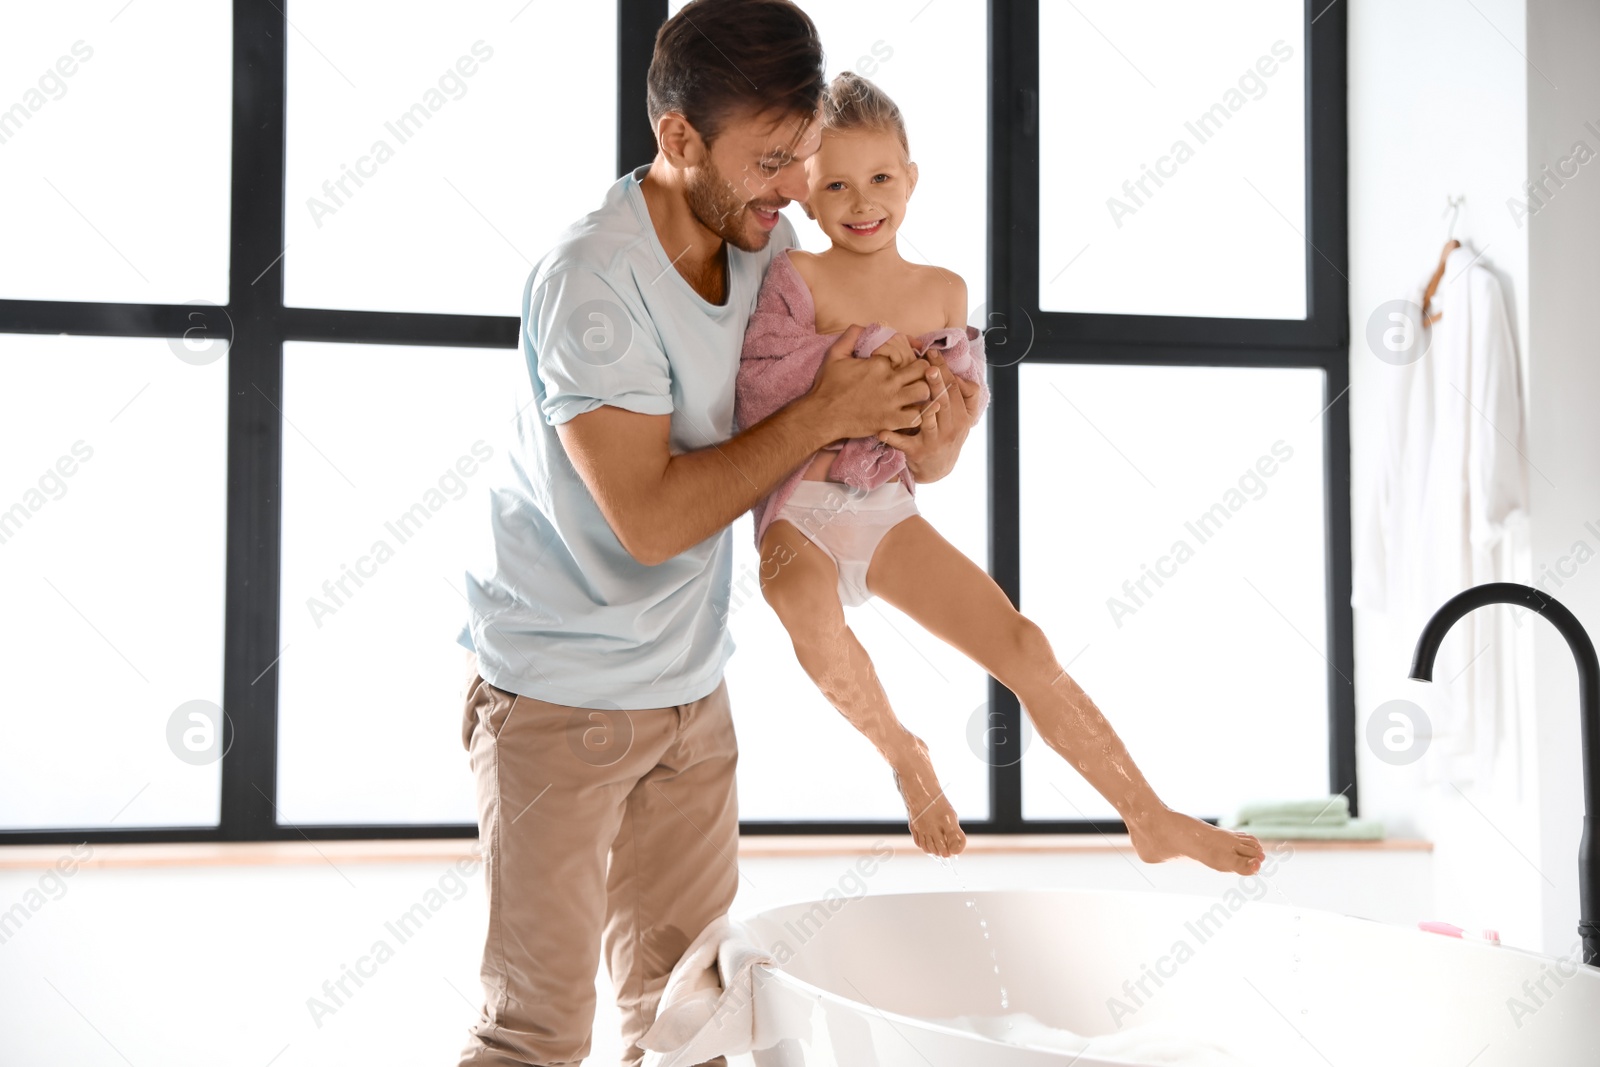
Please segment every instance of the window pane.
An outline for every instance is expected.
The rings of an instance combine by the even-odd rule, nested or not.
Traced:
[[[1081,0],[1075,4],[1040,4],[1040,307],[1052,311],[1287,319],[1305,318],[1305,69],[1303,5],[1296,0],[1246,0],[1224,6],[1160,0],[1152,6]]]
[[[27,209],[7,211],[0,269],[0,298],[179,304],[191,300],[227,301],[232,46],[230,5],[200,0],[171,0],[165,3],[83,5],[75,4],[7,4],[0,8],[0,70],[7,74],[0,92],[0,201]]]
[[[286,204],[286,302],[299,306],[516,316],[522,285],[532,266],[566,226],[599,205],[616,174],[616,5],[612,3],[525,4],[405,2],[385,5],[380,19],[366,3],[330,1],[294,7],[288,45]]]
[[[1023,364],[1020,370],[1022,609],[1049,634],[1062,661],[1105,713],[1162,799],[1196,816],[1227,816],[1247,799],[1324,794],[1327,787],[1327,656],[1322,421],[1324,375],[1320,370]],[[1111,807],[1041,742],[1024,756],[1024,815],[1031,818],[1115,817]]]
[[[740,815],[747,820],[903,819],[906,813],[886,763],[872,746],[824,698],[798,664],[786,631],[759,591],[759,564],[749,517],[735,523],[730,626],[737,648],[726,673],[740,746],[739,785]],[[946,794],[963,821],[988,816],[988,766],[968,736],[971,723],[986,724],[987,675],[963,656],[926,633],[906,615],[876,599],[846,610],[847,621],[868,653],[899,720],[925,741]],[[987,425],[981,422],[968,437],[957,469],[944,480],[917,489],[918,509],[941,534],[981,567],[987,564]]]
[[[5,648],[4,698],[0,705],[0,829],[214,825],[219,815],[226,461],[227,362],[223,343],[180,359],[168,340],[0,335],[0,425],[7,427],[0,462],[0,645]]]
[[[293,343],[285,346],[285,418],[280,708],[279,803],[281,818],[290,823],[476,822],[472,783],[460,736],[459,715],[466,651],[454,642],[467,613],[460,575],[485,526],[482,491],[503,451],[503,432],[514,409],[508,375],[522,365],[516,351]]]

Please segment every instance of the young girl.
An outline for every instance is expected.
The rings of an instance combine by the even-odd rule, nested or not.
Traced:
[[[1112,804],[1125,822],[1139,857],[1151,863],[1186,854],[1218,870],[1249,874],[1258,869],[1264,850],[1252,835],[1230,832],[1170,810],[1157,797],[1098,708],[1060,665],[1041,630],[1018,612],[988,574],[942,538],[917,512],[904,454],[873,438],[836,443],[815,455],[755,509],[763,594],[785,625],[802,666],[832,704],[869,739],[892,767],[917,847],[942,858],[964,850],[965,837],[938,781],[925,744],[897,721],[866,653],[845,622],[843,607],[877,595],[968,656],[1016,694],[1045,742],[1072,765]],[[852,323],[874,322],[856,344],[855,355],[904,360],[938,349],[948,369],[971,381],[982,382],[982,336],[968,325],[966,284],[951,271],[906,262],[895,240],[917,179],[899,109],[874,84],[848,72],[833,80],[823,107],[821,148],[807,163],[809,193],[804,208],[833,242],[819,255],[793,249],[774,257],[751,320],[739,371],[736,422],[751,425],[808,390],[825,349]],[[942,403],[964,403],[953,388]]]

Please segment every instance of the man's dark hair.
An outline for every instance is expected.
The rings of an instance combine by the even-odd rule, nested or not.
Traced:
[[[708,145],[715,139],[723,122],[737,112],[756,114],[769,111],[810,116],[816,112],[825,89],[822,46],[811,18],[790,0],[692,0],[658,30],[647,78],[647,103],[652,126],[668,111],[680,112]]]

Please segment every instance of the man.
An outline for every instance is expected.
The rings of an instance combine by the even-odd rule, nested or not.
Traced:
[[[737,885],[736,745],[722,669],[732,649],[725,625],[731,585],[731,523],[825,443],[921,425],[918,436],[899,440],[919,481],[932,481],[949,471],[971,423],[965,391],[923,360],[896,370],[887,359],[829,359],[809,394],[760,424],[733,433],[734,386],[744,329],[771,255],[796,241],[779,209],[807,192],[802,161],[818,147],[814,119],[824,84],[820,43],[808,16],[787,0],[694,0],[659,30],[648,78],[648,106],[659,144],[655,160],[614,183],[601,208],[573,225],[535,268],[524,293],[522,347],[529,366],[507,481],[491,493],[494,566],[467,575],[472,616],[461,641],[476,653],[464,703],[463,735],[476,779],[490,913],[481,973],[486,1003],[460,1060],[463,1065],[575,1064],[590,1052],[596,966],[603,946],[623,1020],[624,1064],[637,1064],[667,976],[692,938],[731,905]],[[860,330],[853,327],[832,354],[847,354]]]

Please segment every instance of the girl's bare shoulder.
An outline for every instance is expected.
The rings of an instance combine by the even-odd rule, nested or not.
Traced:
[[[968,316],[967,287],[963,278],[954,271],[939,266],[918,264],[914,266],[930,290],[936,290],[942,293],[942,304],[946,313],[946,325],[951,328],[964,325]]]
[[[787,255],[790,261],[805,282],[809,285],[813,283],[817,269],[816,263],[818,258],[815,254],[797,247],[792,247],[777,254],[782,255]]]
[[[907,263],[913,272],[919,273],[926,282],[935,282],[965,289],[965,282],[959,274],[950,269],[930,264],[923,264]]]

